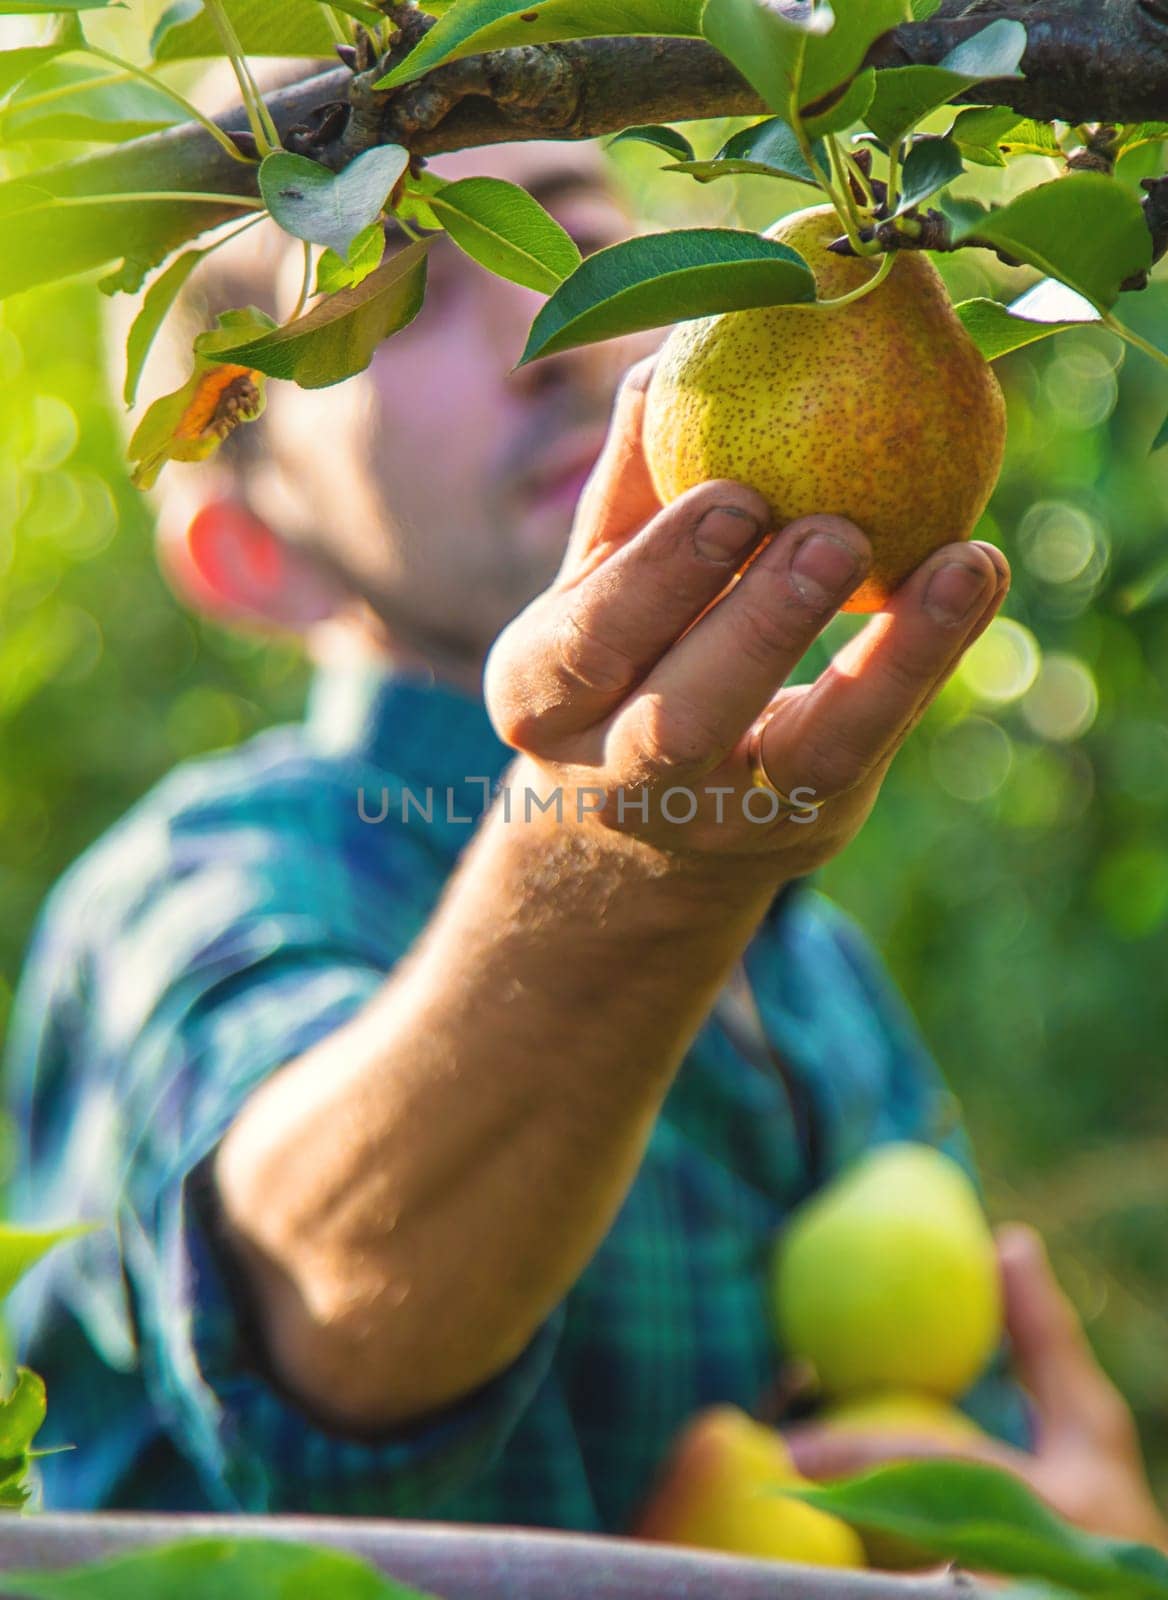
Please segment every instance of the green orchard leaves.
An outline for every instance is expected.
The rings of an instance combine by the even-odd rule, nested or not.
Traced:
[[[447,11],[408,56],[377,82],[376,88],[392,88],[411,81],[443,63],[492,50],[567,40],[609,36],[700,35],[704,0],[462,0]]]
[[[868,127],[887,144],[895,143],[927,115],[980,81],[1021,76],[1020,65],[1026,46],[1026,30],[1020,22],[1001,18],[952,50],[938,66],[915,66],[887,69],[877,74],[876,92],[866,116]]]
[[[48,1229],[28,1229],[12,1225],[0,1225],[0,1302],[6,1299],[20,1279],[43,1257],[55,1248],[95,1231],[94,1224],[76,1224],[63,1227]]]
[[[139,80],[111,83],[109,68],[84,62],[52,60],[25,78],[0,112],[0,141],[7,143],[36,140],[110,142],[132,139],[187,121],[185,111],[162,89]]]
[[[408,163],[408,153],[402,146],[387,144],[365,151],[338,173],[304,156],[280,151],[267,156],[260,166],[259,187],[270,214],[284,231],[299,239],[330,248],[344,258],[356,237],[377,219]]]
[[[290,379],[307,389],[332,386],[366,369],[378,345],[413,320],[424,300],[427,255],[432,241],[423,240],[399,250],[355,287],[343,289],[289,324],[257,332],[257,337],[218,345],[213,359],[244,369],[254,369],[272,377]]]
[[[66,13],[107,9],[113,0],[0,0],[0,16],[29,16],[38,17]]]
[[[223,0],[226,14],[245,54],[331,58],[336,36],[329,27],[323,6],[316,0]],[[163,13],[154,30],[150,50],[155,61],[162,62],[223,55],[222,41],[213,19],[200,0],[176,0]]]
[[[814,278],[804,259],[790,247],[752,233],[726,229],[693,229],[634,238],[588,257],[543,308],[532,327],[520,365],[555,352],[637,331],[725,311],[814,300]]]
[[[900,214],[922,203],[963,173],[964,165],[960,149],[950,138],[925,136],[914,140],[902,166],[900,182],[900,198],[896,214]]]
[[[966,204],[953,228],[955,240],[974,238],[1034,267],[1074,289],[1102,311],[1113,306],[1125,281],[1151,265],[1151,238],[1138,200],[1131,191],[1103,174],[1076,172],[1020,193],[1006,205],[988,212]]]
[[[833,1485],[792,1491],[793,1497],[840,1517],[857,1527],[907,1539],[938,1557],[972,1570],[1050,1581],[1077,1592],[1105,1594],[1113,1600],[1168,1600],[1168,1557],[1147,1548],[1088,1535],[1056,1515],[1018,1478],[997,1468],[951,1459],[894,1464]]]
[[[28,1481],[33,1440],[44,1422],[47,1408],[45,1385],[39,1376],[27,1368],[17,1368],[14,1387],[6,1398],[0,1402],[0,1510],[20,1509],[28,1499],[30,1491]]]
[[[127,407],[134,404],[142,371],[155,337],[190,274],[205,256],[205,251],[196,250],[186,252],[176,258],[148,289],[128,335],[126,351],[126,370],[123,395]]]
[[[580,251],[568,234],[531,195],[517,185],[492,177],[474,177],[443,185],[428,195],[429,206],[456,245],[467,255],[496,275],[550,295],[581,263]]]
[[[743,75],[773,111],[790,123],[799,107],[806,52],[811,36],[824,37],[836,24],[831,6],[808,7],[797,13],[784,12],[759,0],[722,0],[706,7],[701,26],[705,36]]]
[[[1019,315],[1001,303],[985,298],[976,298],[961,303],[954,309],[984,358],[991,361],[1010,352],[1081,324],[1077,320],[1043,321]]]
[[[623,142],[641,142],[649,144],[682,161],[694,161],[695,152],[689,140],[674,128],[657,125],[637,125],[624,129],[609,140],[606,148],[611,148]]]
[[[706,6],[702,24],[703,35],[738,68],[775,113],[791,123],[803,108],[812,117],[811,133],[829,132],[829,125],[816,115],[830,111],[817,103],[847,87],[856,76],[871,45],[885,33],[911,19],[908,0],[835,0],[834,5],[822,3],[794,9],[780,9],[762,0],[721,0]],[[833,121],[831,126],[846,126],[862,114],[861,106],[868,89],[867,83],[844,109],[844,121]]]
[[[702,161],[691,159],[670,164],[665,170],[684,172],[703,182],[729,176],[762,175],[784,178],[817,187],[817,180],[808,163],[792,128],[782,118],[773,118],[739,131],[727,141],[712,160]],[[827,163],[826,148],[818,142],[811,146],[812,156],[822,169]]]
[[[300,1600],[304,1597],[325,1597],[329,1600],[433,1600],[383,1575],[355,1556],[293,1541],[221,1538],[190,1540],[63,1571],[4,1572],[4,1592],[14,1600],[154,1600],[272,1600]]]
[[[315,294],[329,294],[358,285],[380,265],[384,255],[386,241],[384,225],[379,221],[372,223],[355,237],[344,257],[330,249],[326,249],[318,260]]]

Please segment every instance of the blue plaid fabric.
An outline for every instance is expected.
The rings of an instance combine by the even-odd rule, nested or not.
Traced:
[[[744,968],[783,1074],[749,1057],[716,1007],[688,1050],[632,1189],[592,1263],[511,1369],[425,1424],[376,1436],[343,1436],[317,1423],[268,1374],[216,1223],[207,1169],[218,1141],[255,1086],[363,1007],[422,929],[512,753],[497,740],[480,700],[419,676],[346,669],[318,677],[305,723],[269,731],[237,750],[180,767],[74,866],[49,897],[14,1010],[6,1079],[22,1138],[12,1214],[40,1222],[93,1218],[112,1225],[51,1257],[28,1279],[9,1307],[22,1357],[46,1375],[51,1405],[44,1441],[77,1447],[41,1462],[44,1502],[54,1508],[133,1507],[395,1515],[610,1531],[626,1529],[673,1436],[696,1408],[720,1401],[755,1409],[782,1362],[768,1320],[764,1269],[776,1229],[808,1193],[873,1143],[903,1138],[942,1142],[964,1155],[948,1095],[906,1010],[855,927],[813,887],[799,883],[777,898],[744,955]],[[1015,1396],[992,1376],[982,1387],[981,1421],[1016,1437],[1021,1425]],[[474,1318],[473,1304],[452,1304],[450,1317]]]

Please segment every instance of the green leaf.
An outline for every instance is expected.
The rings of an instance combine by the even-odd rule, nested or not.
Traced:
[[[406,58],[373,86],[377,88],[395,87],[411,81],[447,61],[502,48],[592,37],[662,35],[700,37],[703,0],[462,0],[447,11]]]
[[[318,0],[224,0],[225,9],[245,54],[329,58],[335,59],[333,34]],[[223,44],[212,19],[199,0],[177,0],[162,15],[151,36],[151,56],[158,62],[223,55]]]
[[[1158,1592],[1156,1579],[1130,1567],[1132,1546],[1088,1535],[1061,1519],[1016,1477],[996,1468],[952,1459],[897,1463],[833,1485],[790,1491],[793,1497],[836,1515],[859,1528],[902,1537],[939,1557],[979,1571],[1049,1580],[1083,1592],[1104,1592],[1110,1597],[1148,1597]]]
[[[6,94],[31,73],[60,55],[84,47],[86,40],[77,15],[70,14],[60,18],[48,42],[40,45],[8,49],[0,52],[0,95]]]
[[[834,0],[836,24],[829,32],[809,38],[804,62],[800,104],[804,107],[812,106],[831,92],[848,83],[858,73],[871,46],[882,36],[912,18],[908,0]]]
[[[23,1457],[44,1422],[47,1410],[45,1384],[38,1375],[26,1368],[20,1367],[17,1372],[17,1379],[13,1391],[0,1405],[0,1457],[7,1458]]]
[[[5,1593],[15,1600],[137,1600],[247,1600],[261,1596],[266,1600],[299,1600],[327,1596],[329,1600],[427,1600],[426,1596],[383,1575],[352,1555],[305,1544],[273,1540],[219,1538],[190,1540],[68,1570],[52,1572],[4,1572]]]
[[[128,446],[128,458],[136,464],[131,478],[137,488],[151,488],[167,461],[200,461],[212,456],[235,428],[261,416],[266,399],[262,372],[239,365],[221,365],[217,353],[245,336],[274,327],[273,319],[254,307],[224,312],[213,328],[198,335],[194,342],[194,367],[190,378],[180,389],[153,402],[137,427]]]
[[[1005,206],[979,216],[971,211],[954,226],[954,240],[976,237],[1068,285],[1104,311],[1118,298],[1122,281],[1151,265],[1151,240],[1138,199],[1111,177],[1094,173],[1073,173],[1023,192]]]
[[[0,217],[21,213],[20,229],[9,229],[0,256],[0,298],[46,283],[57,281],[122,258],[134,264],[134,274],[118,287],[137,288],[146,272],[200,232],[234,215],[244,217],[257,202],[244,197],[237,203],[225,196],[222,205],[176,191],[173,196],[124,194],[57,197],[41,187],[21,182],[0,185]],[[83,169],[83,163],[52,169],[55,182]],[[35,201],[29,191],[39,189]]]
[[[580,251],[569,235],[530,194],[516,185],[493,177],[473,177],[442,186],[430,196],[429,205],[457,246],[474,260],[498,276],[550,295],[581,263]]]
[[[1117,158],[1144,145],[1168,140],[1168,122],[1142,122],[1124,126],[1120,128],[1115,148]]]
[[[129,331],[126,348],[127,362],[123,394],[127,407],[134,404],[141,374],[154,339],[166,316],[192,271],[207,254],[206,250],[191,250],[178,257],[151,285]]]
[[[0,1301],[6,1299],[19,1280],[44,1256],[57,1246],[96,1231],[99,1225],[84,1223],[53,1229],[26,1229],[10,1225],[0,1225]]]
[[[624,129],[609,140],[606,148],[610,149],[621,142],[644,142],[686,161],[695,160],[694,149],[686,137],[672,128],[659,125],[639,125]]]
[[[1164,447],[1168,442],[1168,418],[1166,418],[1157,433],[1150,448],[1150,453],[1154,453]],[[1168,564],[1166,564],[1164,571],[1168,575]]]
[[[421,240],[397,252],[356,287],[345,289],[323,301],[305,315],[254,340],[220,350],[215,359],[257,369],[273,377],[291,379],[306,389],[328,387],[366,369],[378,345],[412,321],[422,306],[425,291],[426,259],[433,240]]]
[[[772,118],[741,130],[731,137],[712,160],[674,163],[662,170],[685,172],[704,182],[723,177],[747,175],[765,175],[793,180],[817,187],[817,181],[803,154],[792,128],[782,118]],[[822,169],[827,163],[826,148],[818,142],[812,146],[812,154]]]
[[[968,107],[958,113],[948,131],[948,135],[957,145],[966,160],[982,165],[1005,167],[1006,161],[998,141],[1018,125],[1018,115],[1012,108],[988,105],[979,107]]]
[[[692,229],[633,238],[588,257],[542,309],[533,324],[520,365],[555,352],[629,333],[726,311],[814,300],[815,280],[804,258],[789,247],[751,232],[722,229]]]
[[[187,121],[187,113],[160,89],[138,80],[113,84],[108,82],[108,68],[72,61],[53,61],[29,76],[13,94],[0,117],[0,141],[9,142],[40,140],[111,142],[136,138]],[[54,99],[24,108],[23,101],[52,93]]]
[[[875,94],[877,72],[870,68],[858,74],[840,97],[829,109],[814,115],[805,112],[803,116],[804,129],[809,137],[816,139],[845,130],[864,118]]]
[[[924,21],[931,17],[939,7],[941,0],[910,0],[913,21],[918,22]]]
[[[900,139],[923,118],[982,80],[1021,77],[1019,68],[1026,46],[1026,30],[1020,22],[1001,18],[955,48],[936,66],[916,66],[886,69],[878,74],[876,92],[866,118],[869,128],[889,145]]]
[[[921,137],[914,141],[902,167],[900,184],[901,192],[896,214],[900,214],[927,199],[963,173],[964,165],[960,150],[952,140],[944,137]]]
[[[401,146],[390,144],[368,149],[337,174],[306,156],[281,151],[268,155],[260,165],[259,188],[270,213],[284,231],[301,240],[328,247],[345,257],[355,237],[377,219],[408,163],[409,153]]]
[[[43,16],[58,13],[96,10],[108,8],[112,0],[0,0],[0,16],[26,15],[33,16]]]
[[[1082,324],[1085,319],[1080,317],[1058,319],[1022,314],[1018,309],[1028,297],[1024,297],[1011,307],[986,298],[976,298],[961,303],[954,309],[985,359],[991,361],[1014,350]]]
[[[769,108],[791,124],[800,106],[805,54],[813,31],[823,35],[836,22],[830,4],[793,12],[772,7],[763,0],[715,0],[705,8],[701,26],[706,39],[730,61],[763,98]]]
[[[345,258],[328,248],[323,252],[317,264],[315,294],[332,293],[360,284],[380,265],[384,255],[386,240],[384,225],[378,221],[372,223],[355,238]]]

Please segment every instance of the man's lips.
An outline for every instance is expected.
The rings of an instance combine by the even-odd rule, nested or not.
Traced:
[[[568,500],[575,504],[602,450],[605,436],[604,431],[591,431],[584,434],[576,434],[560,442],[542,455],[520,478],[518,488],[520,498],[528,505],[558,503]]]

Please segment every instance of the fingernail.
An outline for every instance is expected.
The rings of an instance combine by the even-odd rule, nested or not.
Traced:
[[[718,506],[706,512],[695,529],[694,540],[698,552],[707,559],[722,563],[738,555],[757,538],[761,530],[758,521],[746,510],[730,506]]]
[[[802,542],[794,556],[791,569],[795,588],[807,604],[821,606],[834,601],[850,587],[857,573],[859,564],[856,553],[844,542],[828,534],[814,533]]]
[[[1009,570],[1003,554],[993,545],[985,541],[975,540],[970,543],[985,552],[993,564],[1000,584],[1009,577]]]
[[[989,579],[985,572],[962,562],[953,561],[944,564],[933,573],[926,588],[922,603],[925,610],[937,621],[946,626],[956,625],[969,616],[979,600],[984,600],[989,589]]]

